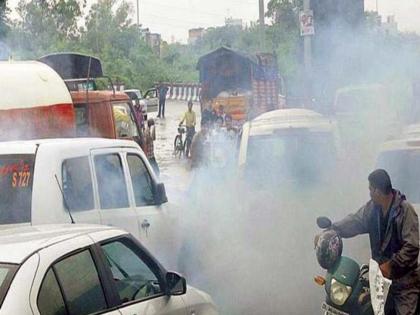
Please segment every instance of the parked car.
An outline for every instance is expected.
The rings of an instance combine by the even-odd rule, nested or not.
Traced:
[[[177,240],[176,207],[168,203],[164,184],[159,182],[142,150],[134,141],[93,138],[74,138],[72,139],[53,139],[7,142],[0,142],[0,224],[5,225],[24,224],[22,225],[72,222],[111,225],[125,229],[138,238],[162,260],[170,267],[175,267],[175,262],[166,260],[173,258],[177,249]]]
[[[145,314],[156,315],[181,315],[191,314],[214,315],[219,314],[209,295],[197,289],[187,286],[185,278],[176,273],[167,271],[134,237],[121,229],[92,225],[75,225],[49,225],[18,228],[0,232],[0,314],[39,315],[61,314],[66,315],[102,314],[119,315]]]

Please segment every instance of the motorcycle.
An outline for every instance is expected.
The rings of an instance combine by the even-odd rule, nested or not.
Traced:
[[[327,272],[325,277],[318,276],[314,279],[317,284],[325,287],[326,294],[326,298],[321,307],[325,315],[374,315],[371,301],[369,281],[369,267],[365,265],[360,266],[356,261],[348,257],[341,256],[341,249],[333,264],[327,268]],[[317,218],[317,225],[322,229],[328,231],[332,224],[329,218],[323,217]]]

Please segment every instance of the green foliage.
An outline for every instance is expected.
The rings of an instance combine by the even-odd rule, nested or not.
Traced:
[[[147,89],[153,85],[155,81],[167,81],[177,76],[172,75],[165,62],[155,55],[142,38],[138,29],[129,18],[129,12],[130,8],[127,2],[121,2],[114,0],[100,0],[92,6],[85,20],[85,25],[81,28],[82,10],[86,5],[86,0],[33,0],[29,2],[21,0],[17,9],[20,19],[15,22],[7,43],[12,47],[15,59],[36,59],[43,55],[55,52],[72,51],[93,55],[100,58],[104,67],[104,72],[114,80],[124,82],[127,87]]]
[[[298,20],[299,12],[303,7],[303,0],[270,0],[267,5],[267,16],[273,19],[274,23],[281,26],[283,29],[290,30],[296,30],[298,27]]]
[[[303,78],[302,41],[299,32],[298,15],[302,7],[302,0],[269,0],[266,15],[273,23],[261,29],[256,23],[244,28],[228,26],[207,29],[204,35],[193,44],[189,45],[161,43],[161,56],[156,55],[146,43],[137,27],[129,17],[130,7],[128,2],[113,0],[100,0],[92,5],[87,15],[83,16],[87,0],[21,0],[16,11],[20,18],[12,23],[6,19],[6,0],[0,0],[0,39],[8,31],[6,43],[12,50],[15,59],[35,59],[48,53],[70,51],[91,54],[101,59],[105,73],[115,80],[123,81],[127,87],[146,89],[152,87],[156,81],[193,82],[198,81],[197,60],[203,55],[224,45],[248,54],[254,54],[258,52],[274,52],[277,56],[279,69],[286,82],[290,94],[301,95]],[[350,84],[362,84],[366,82],[389,81],[396,85],[405,77],[419,67],[410,61],[417,59],[420,52],[419,37],[413,34],[400,34],[394,36],[368,32],[362,36],[363,40],[356,41],[354,37],[342,37],[346,45],[342,50],[341,63],[336,60],[327,60],[334,74],[338,75],[328,87],[332,90]],[[372,28],[375,22],[375,14],[367,13],[367,27]],[[314,82],[328,75],[324,73],[320,75],[315,73]],[[383,67],[384,63],[393,67]],[[407,87],[407,79],[402,86]],[[324,91],[322,86],[317,90]]]
[[[0,39],[4,38],[8,32],[9,30],[9,22],[7,16],[9,10],[7,6],[6,0],[0,0]]]

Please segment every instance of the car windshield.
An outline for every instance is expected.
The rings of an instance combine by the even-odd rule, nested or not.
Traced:
[[[31,221],[31,211],[32,189],[35,155],[0,155],[0,224],[11,224],[29,222]]]
[[[257,186],[265,186],[275,185],[276,187],[280,184],[292,181],[298,184],[313,183],[320,179],[324,172],[334,164],[336,155],[335,151],[334,140],[332,133],[322,132],[310,132],[306,130],[286,132],[276,134],[256,136],[251,136],[249,140],[247,152],[247,159],[245,171],[247,180],[251,180]]]
[[[12,281],[14,275],[18,268],[18,266],[13,264],[0,264],[0,309],[9,287]]]
[[[408,200],[413,203],[420,203],[420,150],[396,150],[392,151],[386,151],[381,153],[378,158],[377,167],[385,169],[389,174],[391,178],[393,187],[399,190],[404,194],[405,194]]]

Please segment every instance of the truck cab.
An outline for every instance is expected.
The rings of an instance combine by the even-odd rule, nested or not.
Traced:
[[[58,53],[47,55],[39,59],[57,72],[65,83],[70,92],[74,108],[76,119],[76,135],[82,137],[100,137],[116,139],[130,139],[140,143],[142,129],[141,124],[136,115],[132,100],[127,94],[123,92],[115,91],[113,82],[103,74],[102,67],[100,60],[94,57],[90,56],[72,53]],[[105,78],[110,89],[101,90],[98,87]]]
[[[101,137],[115,139],[128,139],[135,140],[139,138],[140,134],[132,103],[125,93],[108,91],[72,91],[71,94],[75,112],[76,120],[76,133],[78,137]]]

